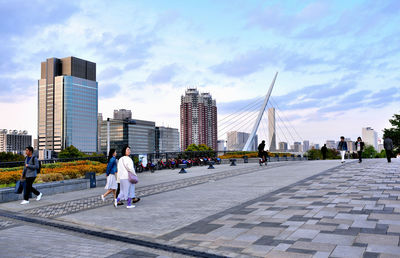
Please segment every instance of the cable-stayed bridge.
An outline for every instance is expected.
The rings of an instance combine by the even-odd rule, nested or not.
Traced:
[[[286,152],[291,149],[290,146],[286,146],[288,150],[281,149],[278,145],[279,142],[284,142],[288,144],[298,142],[303,142],[303,139],[289,120],[285,116],[278,103],[273,97],[272,91],[275,85],[278,73],[276,73],[266,94],[257,98],[250,103],[223,117],[218,122],[218,139],[223,140],[229,145],[227,133],[234,132],[242,132],[247,133],[247,140],[236,145],[236,150],[248,151],[255,150],[257,144],[253,141],[258,141],[258,145],[264,139],[266,143],[266,149],[272,152],[284,151]],[[295,149],[291,152],[302,152],[302,150]]]

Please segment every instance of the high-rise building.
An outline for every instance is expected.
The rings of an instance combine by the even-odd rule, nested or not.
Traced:
[[[378,150],[378,136],[376,131],[370,127],[365,127],[367,128],[362,128],[362,138],[366,145],[371,145],[376,149],[374,150]]]
[[[226,150],[225,145],[225,141],[223,140],[218,140],[217,143],[218,147],[217,145],[217,150],[220,151],[224,151]]]
[[[303,143],[303,152],[307,152],[310,148],[310,144],[308,140],[304,140]]]
[[[268,111],[268,122],[269,140],[269,150],[272,151],[276,151],[276,139],[275,120],[275,108],[269,108]]]
[[[232,131],[227,133],[227,150],[230,151],[238,150],[241,151],[245,145],[250,135],[249,133],[234,131]],[[250,147],[250,151],[256,151],[258,146],[258,137],[256,134],[255,136],[251,146]]]
[[[67,147],[73,145],[81,151],[87,153],[96,152],[98,139],[97,130],[98,100],[98,84],[96,81],[96,64],[91,62],[74,57],[67,57],[62,59],[54,58],[50,58],[41,63],[41,78],[38,82],[38,115],[38,143],[39,151],[44,150],[49,150],[53,152],[58,152]]]
[[[181,149],[184,150],[191,144],[205,144],[215,150],[217,149],[217,109],[216,102],[209,93],[202,93],[200,94],[198,90],[193,88],[186,89],[185,95],[181,95],[180,115],[181,137]]]
[[[302,150],[301,146],[301,142],[294,142],[293,148],[294,152],[301,152]]]
[[[120,109],[118,110],[114,110],[113,117],[115,119],[123,120],[128,119],[132,119],[132,112],[133,111],[124,109]]]
[[[288,149],[288,143],[286,142],[279,142],[279,151],[286,152]]]
[[[29,146],[32,146],[32,136],[28,134],[26,130],[25,131],[11,130],[1,129],[0,132],[0,152],[11,152],[17,154],[24,154],[25,148]]]
[[[165,152],[177,152],[180,150],[179,143],[179,132],[177,128],[173,128],[160,126],[159,127],[155,127],[155,142],[156,152],[164,153]]]
[[[115,119],[109,119],[110,127],[110,149],[113,148],[120,154],[123,147],[127,145],[131,147],[131,154],[142,154],[153,153],[156,151],[155,144],[155,122],[150,121],[136,120],[131,120],[127,119],[123,120]],[[101,152],[107,152],[107,120],[103,120],[101,124]]]
[[[320,149],[320,144],[315,144],[313,145],[314,149],[318,149],[316,150]]]
[[[334,140],[327,140],[326,143],[326,147],[329,149],[336,149],[337,147],[337,146]]]
[[[352,153],[357,151],[356,150],[355,142],[350,139],[352,138],[345,138],[346,144],[347,142],[347,146],[348,152]]]

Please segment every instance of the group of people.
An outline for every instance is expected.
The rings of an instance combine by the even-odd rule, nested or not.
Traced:
[[[393,156],[393,140],[388,137],[387,136],[384,140],[384,148],[386,153],[387,161],[390,163]],[[348,150],[347,142],[345,141],[345,137],[341,135],[337,148],[341,155],[341,162],[344,163],[345,161],[345,154]],[[359,159],[359,163],[363,162],[362,161],[362,154],[364,150],[365,145],[361,138],[362,137],[358,137],[356,142],[355,143],[357,154]],[[327,156],[327,151],[328,149],[325,143],[324,145],[321,149],[322,155],[324,160],[325,160]]]
[[[116,157],[117,153],[115,149],[110,149],[108,156],[106,173],[107,179],[105,189],[107,189],[106,193],[101,196],[101,200],[105,201],[106,196],[112,193],[114,198],[113,204],[116,209],[118,205],[124,205],[122,201],[127,201],[127,205],[126,208],[133,208],[136,206],[133,204],[141,200],[135,196],[135,185],[137,181],[131,179],[133,176],[137,178],[137,175],[135,171],[133,161],[130,157],[131,151],[129,146],[127,146],[122,149],[122,156],[118,161]]]

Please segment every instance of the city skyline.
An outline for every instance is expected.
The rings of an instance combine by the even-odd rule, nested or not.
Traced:
[[[400,100],[400,78],[396,73],[400,65],[399,52],[399,4],[396,0],[382,3],[371,1],[332,2],[302,1],[297,2],[229,1],[190,3],[175,1],[164,2],[124,1],[114,3],[100,2],[69,2],[10,1],[1,3],[2,26],[0,31],[3,41],[0,50],[0,109],[14,112],[0,112],[0,127],[27,131],[36,139],[37,125],[37,80],[40,69],[37,64],[48,57],[75,56],[97,63],[99,90],[99,113],[103,113],[104,117],[112,117],[113,109],[124,108],[133,110],[139,119],[154,121],[179,128],[179,97],[185,88],[195,86],[206,92],[210,92],[218,102],[218,115],[220,119],[264,94],[275,71],[280,71],[272,96],[279,106],[278,111],[290,120],[303,139],[323,144],[327,139],[337,139],[341,135],[354,139],[361,135],[360,128],[373,127],[381,138],[383,128],[389,127],[388,119],[398,111]]]

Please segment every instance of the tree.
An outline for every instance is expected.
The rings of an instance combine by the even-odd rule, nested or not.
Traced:
[[[377,152],[373,146],[371,145],[366,145],[366,147],[365,147],[363,152],[362,155],[363,158],[375,158],[377,154]]]
[[[25,157],[23,155],[19,154],[15,154],[11,152],[0,152],[0,162],[5,162],[20,161],[24,161]]]
[[[72,145],[63,150],[59,153],[58,158],[76,158],[85,157],[85,154],[81,152],[75,147]]]
[[[393,119],[389,119],[390,124],[391,122],[392,128],[386,128],[383,130],[384,134],[384,138],[388,137],[392,139],[394,147],[394,153],[399,153],[400,151],[400,114],[394,114],[393,117]]]
[[[213,149],[208,146],[204,144],[200,144],[198,145],[194,144],[190,144],[186,150],[184,151],[190,151],[194,152],[199,151],[213,151]]]
[[[306,156],[311,160],[322,159],[322,154],[320,150],[318,149],[311,149],[309,150],[308,150],[305,156]]]

